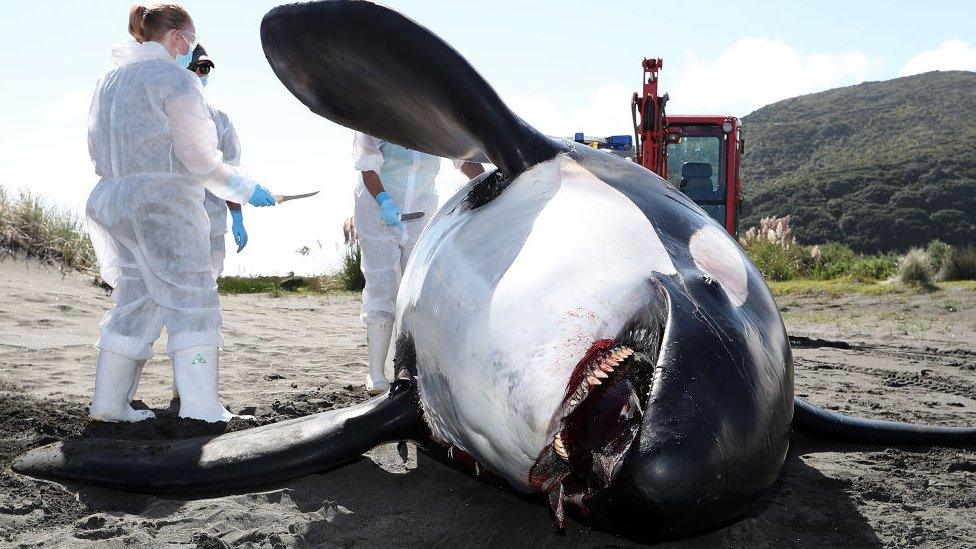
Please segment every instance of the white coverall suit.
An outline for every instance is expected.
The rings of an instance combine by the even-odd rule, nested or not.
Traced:
[[[115,307],[107,312],[100,324],[99,363],[91,415],[96,418],[101,379],[116,379],[115,385],[129,385],[130,399],[145,360],[152,356],[152,346],[165,324],[168,334],[168,354],[178,357],[182,351],[204,347],[213,350],[213,359],[197,354],[193,363],[213,365],[213,395],[216,399],[216,348],[222,344],[220,308],[210,252],[210,224],[203,204],[206,190],[223,200],[246,204],[257,186],[238,169],[224,162],[217,146],[217,136],[197,75],[177,65],[159,42],[128,43],[115,49],[116,68],[105,75],[97,85],[89,117],[89,150],[100,180],[87,201],[89,229],[104,280],[114,288],[112,296]],[[103,417],[132,422],[128,401],[118,414],[106,412]],[[119,358],[105,369],[116,374],[101,376],[104,356]],[[128,360],[138,362],[137,373],[130,382]],[[108,380],[108,384],[102,393],[114,391]]]
[[[381,220],[379,205],[363,184],[361,174],[356,189],[354,222],[362,251],[362,269],[365,279],[362,309],[362,320],[367,323],[392,320],[395,310],[396,297],[402,270],[420,234],[437,208],[435,179],[440,167],[441,158],[416,151],[357,132],[354,139],[353,159],[356,171],[373,171],[378,174],[385,190],[403,213],[424,212],[424,216],[416,220],[405,222],[400,226],[385,226]]]
[[[225,238],[227,231],[227,220],[228,210],[226,201],[207,191],[205,195],[204,205],[210,224],[211,259],[214,277],[219,277],[223,270],[226,253]],[[222,153],[224,162],[233,166],[239,166],[241,154],[241,145],[235,129],[227,114],[220,110],[208,105],[210,116],[215,125],[218,143],[217,147]]]
[[[419,236],[437,208],[435,179],[440,167],[441,158],[416,151],[358,132],[354,136],[353,154],[354,166],[357,171],[372,171],[378,174],[385,191],[403,213],[424,212],[424,216],[416,220],[404,222],[399,226],[388,226],[382,223],[380,206],[366,188],[361,174],[356,188],[354,221],[361,249],[361,268],[365,278],[361,319],[367,324],[367,338],[370,364],[367,385],[369,392],[375,394],[387,386],[383,371],[390,344],[397,293],[403,270]],[[456,161],[457,168],[463,162]]]

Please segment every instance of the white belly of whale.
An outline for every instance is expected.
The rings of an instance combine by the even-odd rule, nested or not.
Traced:
[[[461,189],[431,221],[407,266],[398,298],[398,332],[413,337],[417,354],[418,382],[424,416],[436,439],[467,451],[483,466],[523,490],[529,490],[529,470],[555,434],[554,416],[566,392],[569,376],[595,341],[614,337],[649,299],[648,279],[655,273],[674,274],[675,267],[649,220],[626,196],[604,183],[564,154],[522,173],[503,193],[490,203],[474,211],[461,205],[468,189]]]

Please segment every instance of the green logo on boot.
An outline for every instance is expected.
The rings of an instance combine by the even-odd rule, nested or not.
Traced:
[[[202,354],[197,353],[194,357],[191,363],[193,365],[201,364],[205,364],[207,363],[206,359],[202,356]]]

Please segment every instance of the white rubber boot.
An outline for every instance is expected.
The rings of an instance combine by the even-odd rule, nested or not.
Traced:
[[[367,346],[369,357],[369,368],[366,380],[366,389],[370,395],[377,395],[389,389],[389,383],[385,376],[384,368],[392,336],[392,321],[367,323]]]
[[[179,392],[176,384],[175,363],[176,365],[175,355],[169,355],[173,366],[173,376],[171,384],[172,396],[172,400],[176,400],[179,399]]]
[[[127,390],[126,402],[131,405],[138,387],[143,369],[147,361],[145,360],[138,360],[136,363],[136,372],[130,384],[128,391]]]
[[[99,354],[96,370],[95,388],[90,409],[90,419],[107,422],[136,422],[156,417],[151,410],[136,410],[131,407],[130,392],[134,393],[144,361],[134,360],[102,349]]]
[[[219,365],[217,348],[200,346],[187,349],[174,354],[174,379],[180,398],[180,406],[179,417],[198,419],[209,422],[226,422],[233,418],[253,419],[253,416],[239,416],[230,412],[220,404],[218,393],[218,381]]]

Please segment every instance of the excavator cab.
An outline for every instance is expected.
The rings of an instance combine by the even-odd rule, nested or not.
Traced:
[[[668,116],[668,133],[665,177],[676,187],[699,205],[709,215],[735,236],[737,230],[739,195],[738,167],[741,157],[741,130],[737,119],[724,117],[696,117]],[[716,120],[703,120],[706,118],[719,118]]]

